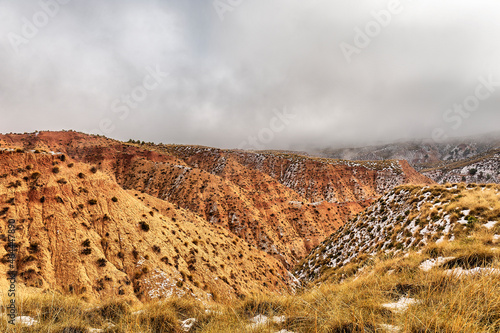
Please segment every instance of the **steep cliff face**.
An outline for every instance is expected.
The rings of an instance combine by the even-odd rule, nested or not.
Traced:
[[[0,230],[2,247],[0,247],[0,275],[5,276],[8,269],[8,255],[7,220],[16,219],[17,266],[20,282],[31,287],[57,290],[85,295],[91,298],[122,295],[136,297],[142,300],[188,294],[207,300],[213,297],[232,297],[242,294],[285,290],[289,289],[289,275],[280,262],[223,228],[209,223],[195,214],[168,202],[154,198],[144,193],[124,190],[109,176],[86,164],[75,162],[62,155],[0,151]]]
[[[346,222],[349,217],[361,211],[382,194],[394,186],[406,183],[431,184],[431,180],[419,174],[403,161],[359,162],[314,158],[288,153],[268,151],[262,152],[249,152],[194,146],[140,144],[127,144],[101,137],[72,132],[41,132],[36,134],[0,136],[0,144],[5,147],[63,153],[81,162],[92,165],[115,180],[123,189],[136,190],[173,204],[194,214],[212,225],[223,227],[252,245],[270,254],[279,260],[287,267],[291,267],[311,249]]]

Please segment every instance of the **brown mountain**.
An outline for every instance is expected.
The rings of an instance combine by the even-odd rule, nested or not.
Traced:
[[[20,280],[28,286],[55,289],[94,297],[101,294],[122,295],[137,295],[141,300],[189,293],[206,300],[208,294],[225,297],[254,291],[288,290],[288,273],[278,261],[222,228],[208,223],[195,214],[170,203],[136,191],[127,191],[118,186],[109,176],[85,164],[75,163],[61,155],[0,151],[0,209],[3,221],[0,227],[3,245],[0,249],[0,255],[3,259],[0,271],[3,276],[8,271],[7,219],[17,219],[16,242],[19,249],[16,260]]]
[[[0,197],[1,209],[9,208],[2,217],[5,232],[7,218],[19,219],[21,242],[19,264],[22,279],[31,285],[54,288],[69,288],[94,295],[104,292],[131,294],[144,298],[152,297],[162,288],[192,293],[200,297],[209,294],[242,294],[257,290],[264,291],[285,289],[290,282],[286,270],[347,221],[349,217],[361,211],[387,190],[404,183],[429,184],[434,182],[414,171],[405,161],[358,162],[316,158],[276,151],[253,152],[193,146],[163,145],[128,143],[70,131],[0,135],[1,162]],[[54,167],[59,167],[59,173],[54,173]]]

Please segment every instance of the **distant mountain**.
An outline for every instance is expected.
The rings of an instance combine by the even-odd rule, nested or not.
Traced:
[[[479,154],[471,158],[455,162],[445,164],[439,167],[421,170],[422,173],[440,184],[461,182],[472,183],[500,183],[500,149],[494,149],[481,154]]]
[[[443,142],[436,142],[432,140],[417,140],[380,145],[355,148],[347,148],[333,149],[329,148],[321,149],[314,149],[310,151],[310,154],[330,158],[336,158],[352,160],[381,160],[390,159],[407,160],[413,168],[419,171],[423,169],[435,168],[451,163],[469,159],[488,152],[492,150],[500,148],[500,133],[492,133],[486,135],[473,137],[455,138],[449,139]]]

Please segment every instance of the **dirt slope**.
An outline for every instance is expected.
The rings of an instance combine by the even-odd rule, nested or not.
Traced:
[[[417,173],[404,161],[355,162],[351,161],[311,158],[295,154],[279,152],[249,152],[194,146],[139,144],[128,144],[98,136],[91,136],[70,131],[66,132],[45,132],[15,135],[0,135],[0,147],[18,148],[62,153],[81,162],[92,165],[115,180],[122,188],[143,192],[187,210],[204,220],[227,229],[247,242],[279,259],[287,267],[291,267],[327,236],[336,230],[355,214],[361,211],[386,191],[397,185],[408,183],[421,184],[431,184],[431,180]]]
[[[229,297],[252,292],[288,290],[289,275],[279,261],[252,246],[223,228],[209,223],[193,213],[168,202],[134,191],[125,191],[108,175],[99,171],[92,172],[89,165],[75,162],[61,155],[0,151],[0,230],[2,246],[0,250],[0,275],[4,277],[7,271],[7,219],[17,219],[17,263],[20,282],[29,286],[77,293],[91,298],[118,295],[137,297],[142,300],[173,295],[192,294],[206,301],[212,297]]]

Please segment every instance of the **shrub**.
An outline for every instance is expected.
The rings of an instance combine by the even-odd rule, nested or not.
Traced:
[[[53,168],[52,171],[54,174],[58,174],[60,171],[59,166],[58,168],[57,166]]]
[[[107,260],[105,258],[101,258],[97,260],[97,263],[98,267],[105,267],[107,263]]]
[[[8,186],[6,187],[9,188],[16,188],[21,186],[22,184],[20,180],[16,180],[15,182],[10,182]]]
[[[94,165],[90,170],[91,172],[95,174],[97,171],[97,169]]]
[[[92,251],[90,247],[86,247],[88,248],[85,248],[80,252],[84,255],[90,255]]]
[[[81,179],[85,178],[85,175],[84,174],[80,172],[78,175],[79,178]]]
[[[0,216],[2,216],[6,214],[8,212],[9,208],[10,207],[5,207],[1,210],[0,211]]]
[[[142,230],[147,232],[148,231],[150,230],[150,227],[148,223],[144,221],[143,221],[139,222],[139,223]]]
[[[96,205],[97,204],[97,200],[95,199],[91,199],[88,201],[89,205]]]
[[[111,199],[113,202],[117,202],[119,200],[115,197],[111,197],[113,198]]]
[[[29,247],[28,246],[28,251],[31,253],[38,253],[40,249],[39,248],[39,244],[35,242],[36,243],[31,243]]]
[[[67,184],[68,183],[66,179],[62,178],[58,180],[57,183],[62,184]]]

